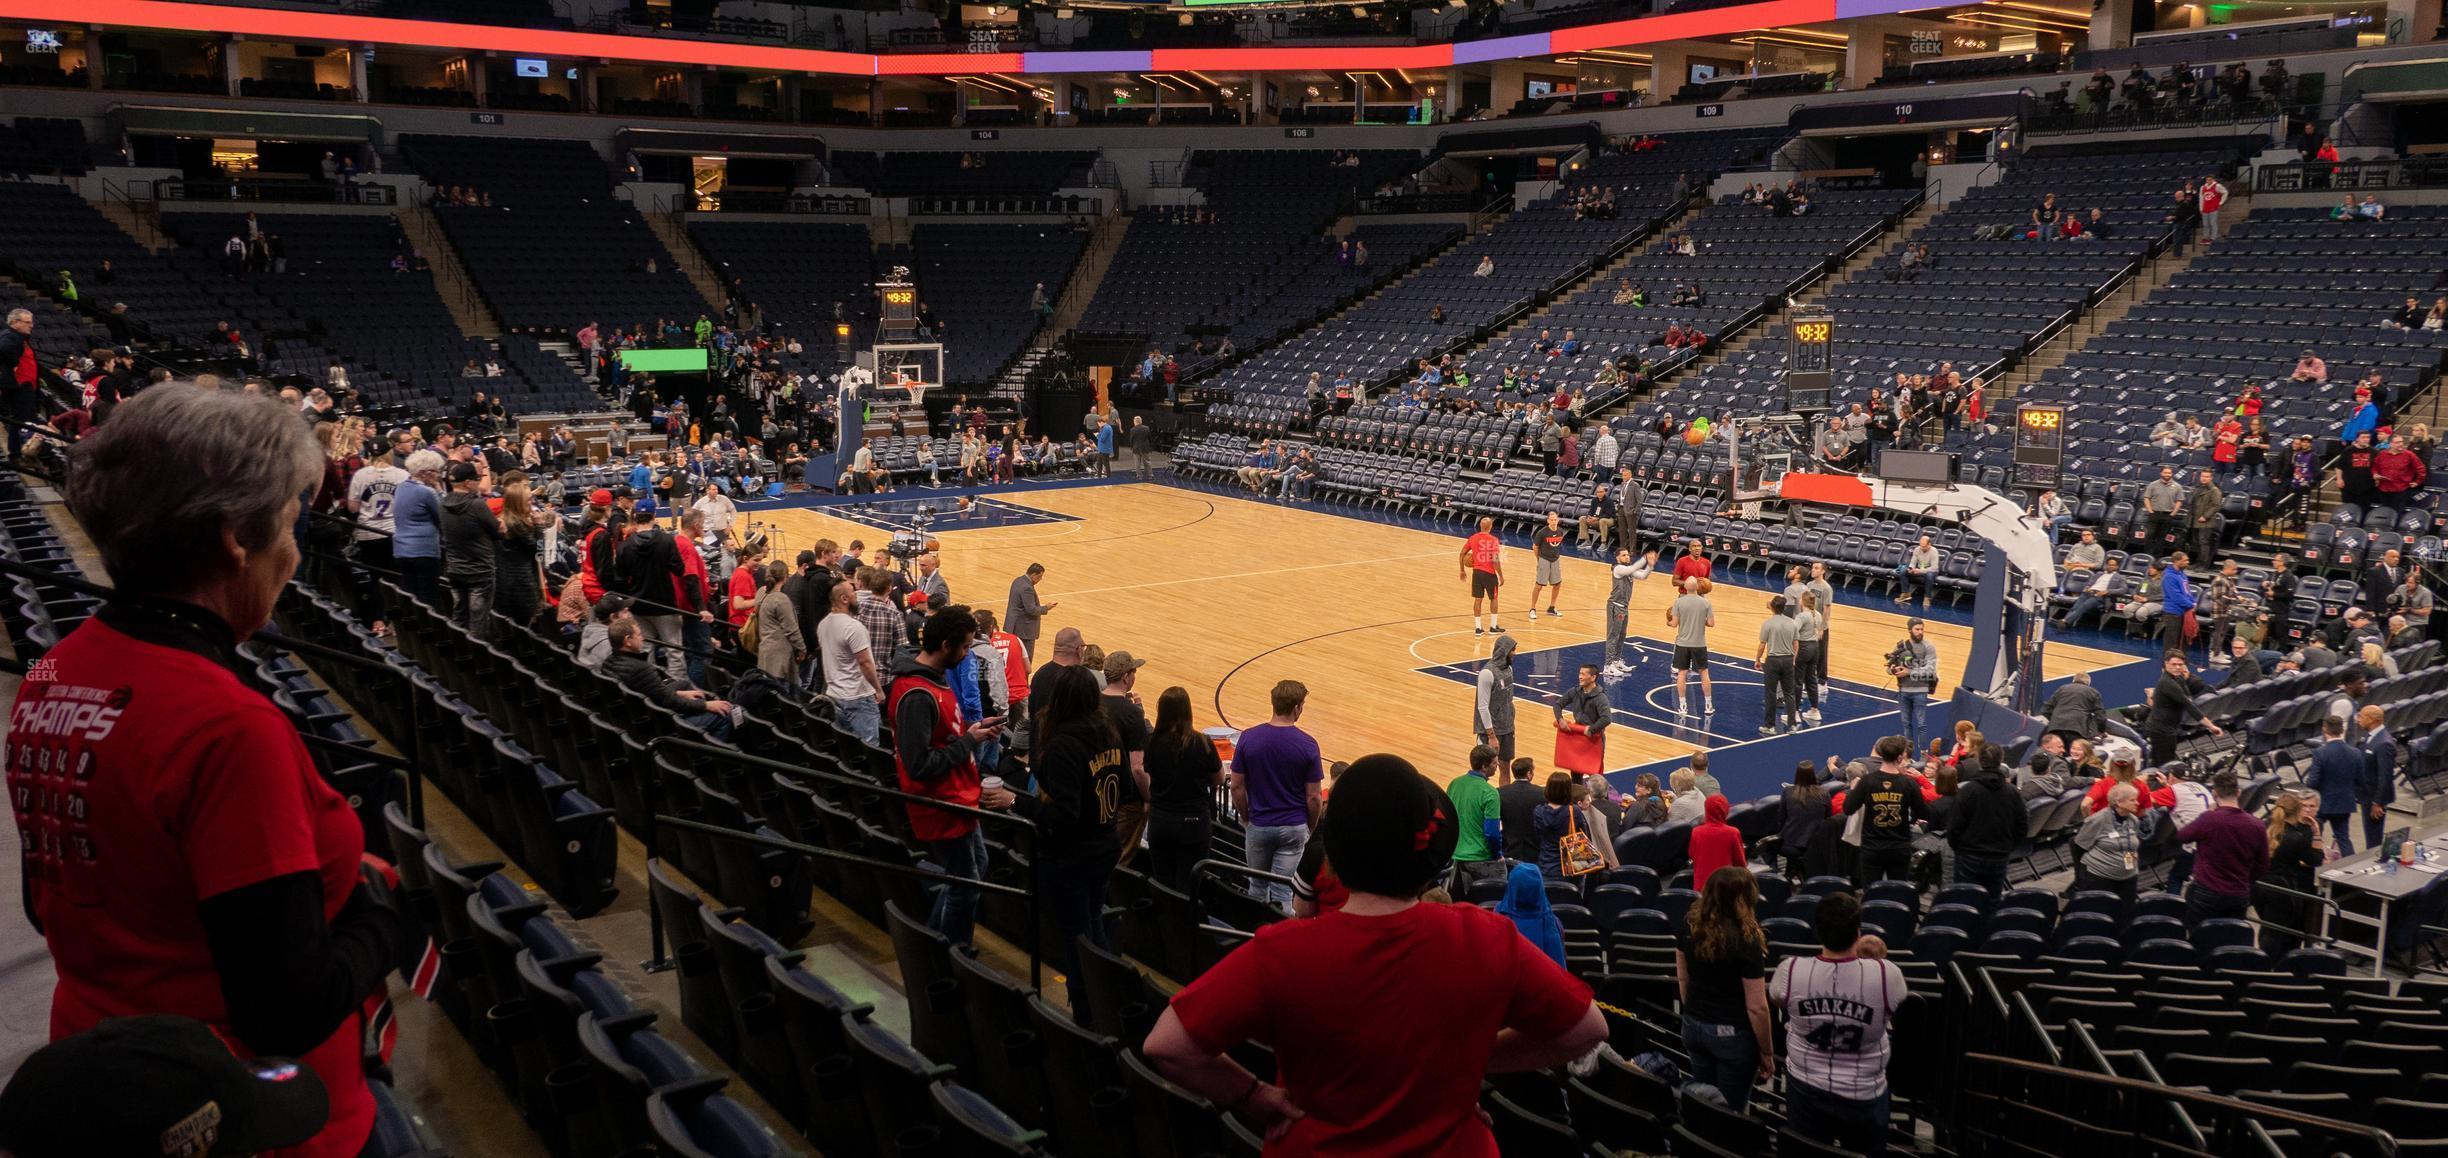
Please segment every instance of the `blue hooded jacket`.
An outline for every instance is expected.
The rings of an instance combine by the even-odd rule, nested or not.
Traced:
[[[1531,865],[1517,863],[1508,875],[1506,894],[1496,907],[1496,912],[1510,918],[1532,944],[1562,967],[1566,964],[1561,927],[1550,906],[1540,871]]]

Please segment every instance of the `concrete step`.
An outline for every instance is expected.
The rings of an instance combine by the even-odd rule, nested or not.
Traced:
[[[714,272],[712,263],[698,248],[686,230],[684,214],[655,212],[641,206],[638,210],[670,255],[712,309],[719,310],[728,297],[728,290]]]
[[[435,288],[464,336],[496,339],[505,329],[476,289],[452,243],[430,211],[420,206],[401,206],[396,214],[404,234],[432,272]]]

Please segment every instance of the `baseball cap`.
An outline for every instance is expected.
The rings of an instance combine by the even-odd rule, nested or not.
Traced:
[[[1144,666],[1149,661],[1137,658],[1127,651],[1118,650],[1108,653],[1103,668],[1106,678],[1110,680],[1122,677]]]
[[[2110,765],[2116,767],[2134,767],[2138,765],[2138,758],[2136,754],[2129,751],[2118,751],[2109,761]]]
[[[470,462],[458,462],[451,465],[447,476],[449,481],[455,484],[460,482],[475,481],[481,477],[477,468]]]
[[[639,517],[651,519],[656,513],[657,505],[651,497],[642,497],[636,500],[634,507],[635,512]]]
[[[927,607],[928,597],[926,592],[913,590],[906,596],[906,604],[909,608],[916,609]]]
[[[319,1076],[300,1063],[283,1059],[242,1060],[202,1022],[168,1014],[109,1019],[90,1031],[53,1042],[29,1056],[0,1095],[0,1148],[21,1158],[109,1155],[190,1158],[258,1153],[299,1145],[313,1138],[329,1120],[328,1094]]]
[[[588,504],[598,506],[609,506],[614,500],[613,493],[607,488],[594,488],[588,496]]]

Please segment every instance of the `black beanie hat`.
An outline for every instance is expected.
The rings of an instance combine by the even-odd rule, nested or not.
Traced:
[[[1328,860],[1338,878],[1350,889],[1392,897],[1412,897],[1448,869],[1459,834],[1451,805],[1443,792],[1402,757],[1378,753],[1354,761],[1334,785],[1328,817],[1321,825]]]

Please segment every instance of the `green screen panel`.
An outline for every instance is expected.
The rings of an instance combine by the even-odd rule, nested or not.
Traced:
[[[682,349],[633,349],[621,351],[619,356],[624,367],[629,371],[653,373],[705,372],[708,368],[707,352],[702,348]]]

